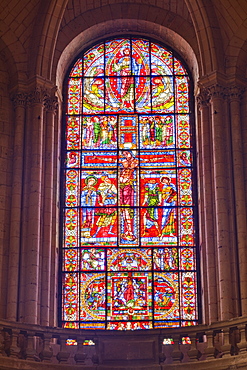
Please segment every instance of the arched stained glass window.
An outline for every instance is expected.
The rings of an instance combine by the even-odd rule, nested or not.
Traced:
[[[82,53],[70,71],[67,82],[67,103],[65,136],[66,148],[66,157],[64,169],[64,190],[62,264],[62,322],[64,327],[94,329],[110,329],[114,330],[159,328],[195,325],[198,319],[197,292],[196,252],[194,188],[192,134],[191,124],[190,79],[185,67],[173,52],[162,46],[143,38],[120,38],[103,42]]]

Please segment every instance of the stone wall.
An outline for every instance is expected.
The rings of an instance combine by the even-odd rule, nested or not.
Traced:
[[[1,25],[0,30],[0,208],[0,317],[5,320],[33,325],[56,326],[58,321],[59,292],[58,288],[60,166],[62,114],[64,108],[63,82],[68,68],[80,51],[102,38],[126,34],[147,36],[170,46],[186,61],[194,80],[195,118],[197,145],[200,265],[201,283],[200,299],[203,324],[207,325],[247,315],[246,198],[247,174],[247,95],[246,91],[247,81],[246,67],[247,53],[247,2],[224,0],[213,1],[207,0],[134,0],[85,1],[81,0],[2,0],[0,6]]]

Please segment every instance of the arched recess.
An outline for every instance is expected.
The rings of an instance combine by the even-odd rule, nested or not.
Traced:
[[[146,12],[146,19],[152,18],[151,20],[129,19],[131,13],[127,12],[126,8],[121,9],[126,16],[125,19],[107,20],[107,16],[112,19],[112,15],[103,12],[103,18],[104,22],[102,22],[102,15],[99,11],[94,11],[94,17],[89,19],[85,18],[86,14],[81,15],[64,25],[64,23],[58,35],[52,74],[52,79],[57,86],[59,95],[61,96],[63,81],[66,72],[69,66],[79,52],[84,48],[102,38],[102,34],[107,37],[112,37],[122,34],[128,33],[134,35],[150,36],[158,41],[164,42],[170,46],[180,54],[187,64],[193,76],[196,90],[195,95],[198,91],[196,82],[206,74],[210,75],[214,71],[222,72],[223,63],[218,61],[221,60],[220,53],[221,47],[217,51],[215,38],[207,28],[210,24],[208,17],[208,13],[209,9],[198,10],[194,5],[189,7],[191,14],[194,12],[194,28],[191,22],[185,22],[181,28],[182,17],[175,17],[168,27],[165,26],[168,15],[173,13],[157,8],[165,18],[159,17],[154,21],[150,12]],[[211,304],[211,314],[205,314],[205,321],[208,322],[216,320],[220,317],[220,304],[216,299],[217,282],[219,273],[216,269],[215,260],[210,266],[212,269],[210,283],[205,283],[204,289],[205,297],[212,291],[212,296],[209,300]],[[201,151],[200,133],[197,138],[198,150]],[[204,183],[202,180],[200,198],[203,199],[203,191]],[[206,276],[208,269],[206,261],[203,272]],[[208,116],[205,125],[209,127],[210,123],[210,119]],[[215,243],[212,243],[212,255],[214,256]],[[207,132],[207,140],[211,141],[210,132]],[[213,212],[213,208],[208,207],[209,214]],[[207,298],[205,298],[204,306],[208,305]],[[196,30],[201,34],[196,37]],[[209,45],[204,50],[205,42]],[[195,125],[199,125],[199,117]],[[226,312],[224,318],[228,316],[228,312]],[[78,31],[84,28],[83,33]],[[203,204],[201,200],[201,209],[203,208]],[[209,186],[209,191],[214,192]],[[201,152],[198,157],[201,159]],[[202,235],[203,241],[203,230]]]
[[[121,23],[124,19],[124,29],[125,33],[133,29],[137,32],[143,33],[143,27],[138,23],[146,21],[154,26],[148,29],[149,36],[160,34],[161,29],[164,28],[171,30],[180,35],[183,39],[187,41],[193,49],[199,63],[199,75],[202,76],[216,70],[223,71],[224,67],[221,38],[220,31],[214,32],[215,26],[218,22],[214,9],[211,2],[200,0],[195,2],[190,0],[184,0],[189,12],[189,19],[187,13],[179,15],[163,6],[158,7],[151,4],[144,4],[139,1],[135,1],[135,3],[126,4],[118,2],[109,6],[100,6],[97,2],[97,7],[92,9],[84,4],[77,4],[81,9],[81,13],[66,8],[67,0],[60,1],[47,4],[45,13],[43,3],[42,6],[42,12],[38,15],[43,20],[35,23],[34,34],[35,36],[33,44],[36,51],[33,55],[37,55],[36,61],[30,65],[33,75],[34,71],[45,79],[51,79],[54,83],[58,62],[63,52],[72,41],[80,34],[86,31],[93,34],[88,37],[95,37],[95,32],[92,28],[97,26],[106,36],[109,32],[113,35],[113,30],[109,30],[109,21],[118,23],[117,29],[121,28]],[[214,22],[214,28],[210,27]]]
[[[66,45],[57,62],[54,79],[59,92],[61,92],[64,78],[69,66],[72,62],[75,56],[79,54],[81,50],[85,48],[93,42],[96,42],[102,38],[102,34],[109,37],[121,35],[127,32],[134,35],[134,34],[152,37],[159,41],[164,42],[180,54],[187,64],[192,74],[195,85],[200,75],[200,66],[195,52],[189,43],[177,33],[166,27],[157,25],[151,22],[138,20],[138,25],[135,20],[118,20],[110,21],[98,24],[86,30],[78,35]]]
[[[58,66],[61,62],[62,54],[66,51],[68,59],[72,60],[75,50],[68,47],[73,41],[73,47],[77,48],[78,53],[80,47],[86,47],[88,40],[95,41],[103,35],[108,36],[112,36],[125,33],[132,33],[148,35],[158,40],[167,42],[175,45],[175,50],[183,56],[190,53],[185,52],[184,48],[183,39],[193,49],[198,61],[199,52],[196,40],[195,30],[191,21],[186,12],[186,18],[164,8],[145,4],[140,5],[138,1],[127,5],[127,4],[116,3],[111,5],[110,10],[105,6],[98,7],[92,11],[86,11],[66,22],[69,15],[64,20],[61,25],[57,39],[56,48],[54,56],[52,76],[54,82]],[[198,74],[201,74],[201,67],[199,62]],[[76,46],[75,40],[81,40]],[[67,64],[61,69],[67,68]],[[174,39],[175,35],[180,37],[175,37],[176,41]],[[187,62],[188,55],[185,60]],[[191,65],[195,65],[194,61]]]

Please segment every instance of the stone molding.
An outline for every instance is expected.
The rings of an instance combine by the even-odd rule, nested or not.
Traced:
[[[227,88],[223,86],[218,84],[215,84],[207,88],[207,92],[210,100],[214,99],[215,98],[225,99],[227,95]]]
[[[198,107],[200,110],[204,108],[204,107],[208,107],[209,106],[209,102],[210,98],[209,97],[208,90],[204,88],[202,88],[200,92],[197,96],[196,98]]]
[[[17,109],[15,108],[19,106],[26,107],[27,102],[28,98],[28,94],[24,92],[20,92],[18,93],[17,93],[12,96],[12,100],[14,104],[14,108]]]
[[[26,108],[27,105],[40,104],[44,105],[43,106],[46,111],[50,111],[56,113],[56,112],[58,108],[58,98],[55,96],[51,97],[47,92],[48,91],[40,88],[37,88],[32,91],[28,93],[26,92],[19,92],[15,94],[11,97],[12,102],[13,100],[14,107],[16,110],[16,107],[20,106]]]
[[[58,108],[58,98],[56,97],[51,97],[47,95],[44,98],[44,106],[46,111],[48,111],[56,113]]]
[[[241,100],[246,89],[241,86],[235,85],[234,85],[227,87],[220,85],[216,83],[216,84],[213,85],[209,87],[201,87],[200,93],[196,96],[198,107],[201,111],[202,108],[210,105],[210,101],[214,98],[227,99],[240,101]]]
[[[28,94],[28,104],[30,105],[37,104],[41,104],[43,105],[45,101],[45,99],[47,95],[47,91],[43,89],[39,88],[35,88],[34,90],[29,93]]]
[[[240,86],[234,85],[229,87],[228,86],[227,93],[228,91],[228,96],[231,101],[235,100],[240,101],[242,98],[245,91],[245,88],[244,88]]]

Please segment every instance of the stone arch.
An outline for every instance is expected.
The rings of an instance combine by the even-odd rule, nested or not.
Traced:
[[[211,0],[206,1],[202,0],[193,1],[189,0],[185,0],[189,10],[193,24],[197,40],[197,44],[199,49],[200,58],[200,62],[202,67],[202,76],[208,73],[212,72],[216,70],[223,72],[224,68],[223,57],[223,51],[220,30],[217,17],[213,6]]]
[[[47,79],[51,79],[55,82],[55,73],[59,58],[69,43],[80,34],[86,30],[90,30],[94,33],[93,27],[98,27],[102,31],[109,32],[109,29],[104,30],[104,25],[110,21],[117,21],[119,29],[119,22],[126,22],[122,30],[125,32],[132,29],[134,24],[137,31],[140,22],[149,22],[154,25],[148,31],[150,35],[159,33],[161,28],[169,29],[183,37],[190,45],[193,48],[199,62],[199,72],[200,76],[218,70],[223,71],[224,68],[221,37],[220,32],[215,32],[215,24],[218,25],[218,21],[211,2],[204,5],[204,0],[198,0],[195,4],[189,0],[184,0],[190,14],[175,14],[171,5],[164,7],[158,7],[151,4],[142,4],[138,1],[130,4],[120,3],[102,6],[98,6],[92,10],[87,6],[78,3],[77,5],[81,7],[81,12],[73,13],[66,10],[67,0],[60,0],[57,5],[53,2],[46,6],[46,11],[40,12],[39,17],[43,17],[43,21],[39,22],[42,26],[37,25],[34,30],[35,40],[42,41],[32,43],[40,45],[34,65],[32,73],[36,70],[39,75]],[[141,26],[139,32],[144,33]],[[214,28],[209,27],[214,23]],[[54,16],[56,20],[54,23]]]
[[[183,57],[189,68],[193,76],[195,84],[199,76],[199,71],[200,67],[198,63],[196,53],[188,42],[177,33],[163,26],[159,26],[147,21],[139,21],[138,23],[134,20],[112,20],[107,22],[101,23],[91,27],[73,38],[63,50],[57,62],[57,69],[53,73],[57,74],[51,79],[55,80],[59,90],[62,91],[62,85],[65,74],[73,60],[79,53],[83,49],[90,45],[91,42],[96,42],[102,38],[102,33],[105,36],[115,36],[119,34],[128,33],[147,36],[152,37],[158,41],[165,42]],[[119,32],[115,32],[117,28]]]
[[[97,36],[108,35],[113,35],[121,33],[129,33],[134,32],[140,34],[146,34],[157,39],[165,40],[168,32],[173,32],[181,37],[189,43],[195,54],[199,56],[196,40],[195,31],[187,13],[186,18],[169,10],[145,4],[141,4],[137,1],[134,3],[128,4],[112,4],[110,8],[106,6],[98,7],[92,11],[87,10],[76,17],[70,19],[69,15],[62,21],[60,30],[57,37],[56,48],[54,56],[52,75],[52,80],[55,81],[55,76],[59,58],[67,46],[80,34],[81,40],[81,45],[87,46],[86,41],[86,35],[88,39],[97,41]],[[182,46],[178,44],[175,48],[179,52]],[[67,48],[66,52],[70,52]],[[119,30],[116,34],[116,29]]]
[[[34,36],[32,42],[32,46],[30,49],[30,64],[29,62],[30,77],[37,74],[47,79],[50,79],[51,73],[51,69],[53,58],[56,41],[58,32],[63,16],[64,11],[67,4],[68,0],[51,0],[53,1],[45,0],[40,5],[40,10],[38,13],[39,21],[35,23],[33,31]],[[34,54],[35,59],[31,58]]]

